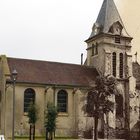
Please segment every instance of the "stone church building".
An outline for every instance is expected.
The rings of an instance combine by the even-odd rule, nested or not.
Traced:
[[[87,116],[82,109],[86,102],[86,97],[91,87],[95,86],[95,81],[99,71],[105,75],[112,75],[117,78],[120,95],[117,97],[112,96],[112,99],[115,103],[115,108],[113,113],[109,112],[109,127],[115,130],[123,130],[127,127],[132,131],[136,133],[140,131],[138,125],[140,117],[139,113],[140,101],[140,66],[137,61],[132,63],[131,44],[132,37],[127,32],[113,0],[104,0],[97,19],[92,28],[92,31],[89,37],[85,42],[87,43],[87,57],[84,65],[69,64],[63,63],[34,60],[15,58],[10,58],[4,55],[0,55],[0,134],[4,134],[7,138],[12,136],[12,122],[13,100],[13,88],[10,81],[10,76],[13,70],[16,69],[18,73],[15,89],[16,89],[15,96],[15,136],[28,135],[29,131],[29,127],[27,115],[27,111],[31,100],[34,101],[38,108],[38,120],[36,124],[36,136],[44,135],[44,114],[47,103],[51,102],[52,103],[59,107],[59,111],[57,119],[57,123],[56,136],[70,137],[77,136],[81,133],[87,132],[93,128],[93,119]],[[103,131],[102,128],[102,122],[99,120],[99,132]]]

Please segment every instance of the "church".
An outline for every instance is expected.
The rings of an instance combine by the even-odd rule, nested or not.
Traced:
[[[30,101],[34,101],[38,108],[38,120],[36,124],[36,135],[41,136],[45,135],[44,124],[44,114],[47,103],[54,103],[59,109],[57,120],[56,136],[65,137],[74,137],[79,135],[85,135],[94,128],[93,118],[87,116],[82,108],[86,103],[86,98],[90,88],[95,86],[95,81],[100,71],[104,75],[113,75],[117,80],[120,93],[120,96],[111,98],[115,101],[115,107],[114,111],[109,113],[108,121],[110,130],[109,137],[112,138],[124,138],[126,128],[130,130],[135,138],[140,131],[139,125],[140,117],[140,66],[136,59],[135,63],[132,61],[131,46],[132,37],[128,33],[125,27],[115,4],[113,0],[104,0],[97,18],[96,22],[93,24],[92,31],[88,39],[84,40],[87,44],[87,55],[85,63],[80,65],[45,61],[16,58],[11,58],[2,54],[0,57],[0,134],[5,135],[7,139],[12,136],[12,124],[13,102],[13,88],[10,81],[10,76],[15,69],[18,73],[18,77],[16,81],[15,88],[15,136],[27,136],[29,133],[29,127],[27,113],[29,107]],[[102,121],[99,121],[99,138],[104,138],[100,134],[105,132],[102,128]]]

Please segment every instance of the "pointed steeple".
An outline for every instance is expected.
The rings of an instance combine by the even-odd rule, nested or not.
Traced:
[[[97,19],[95,24],[93,26],[92,32],[89,38],[89,39],[100,33],[109,33],[109,31],[111,27],[114,23],[119,23],[122,29],[121,35],[123,36],[130,37],[125,28],[119,13],[115,4],[113,0],[104,0],[104,1],[101,8]]]

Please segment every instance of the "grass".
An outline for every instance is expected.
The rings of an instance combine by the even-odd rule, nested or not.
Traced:
[[[64,137],[57,137],[53,140],[74,140],[76,138]],[[22,136],[18,137],[20,136],[16,137],[15,136],[15,140],[29,140],[29,137],[25,136],[21,137]],[[45,137],[36,137],[35,140],[45,140]]]
[[[77,139],[67,138],[56,138],[53,140],[75,140]],[[45,138],[35,138],[35,140],[45,140]],[[20,138],[20,140],[29,140],[29,138]],[[15,138],[15,140],[19,140],[19,138]]]

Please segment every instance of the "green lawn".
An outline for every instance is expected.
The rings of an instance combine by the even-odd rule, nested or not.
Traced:
[[[56,138],[53,140],[76,140],[78,139],[66,138]],[[15,140],[29,140],[29,138],[22,138],[18,139],[20,138],[15,138]],[[35,138],[35,140],[45,140],[45,138]]]
[[[74,138],[66,138],[68,137],[64,138],[57,138],[57,137],[53,140],[77,140]],[[29,138],[27,137],[15,137],[15,140],[29,140]],[[45,140],[45,137],[36,137],[35,140]],[[10,140],[12,139],[7,139]]]
[[[56,138],[53,140],[77,140],[75,139],[70,138],[72,139],[69,138]],[[19,138],[21,139],[17,138],[14,140],[29,140],[29,138]],[[35,138],[35,140],[45,140],[45,138]]]

